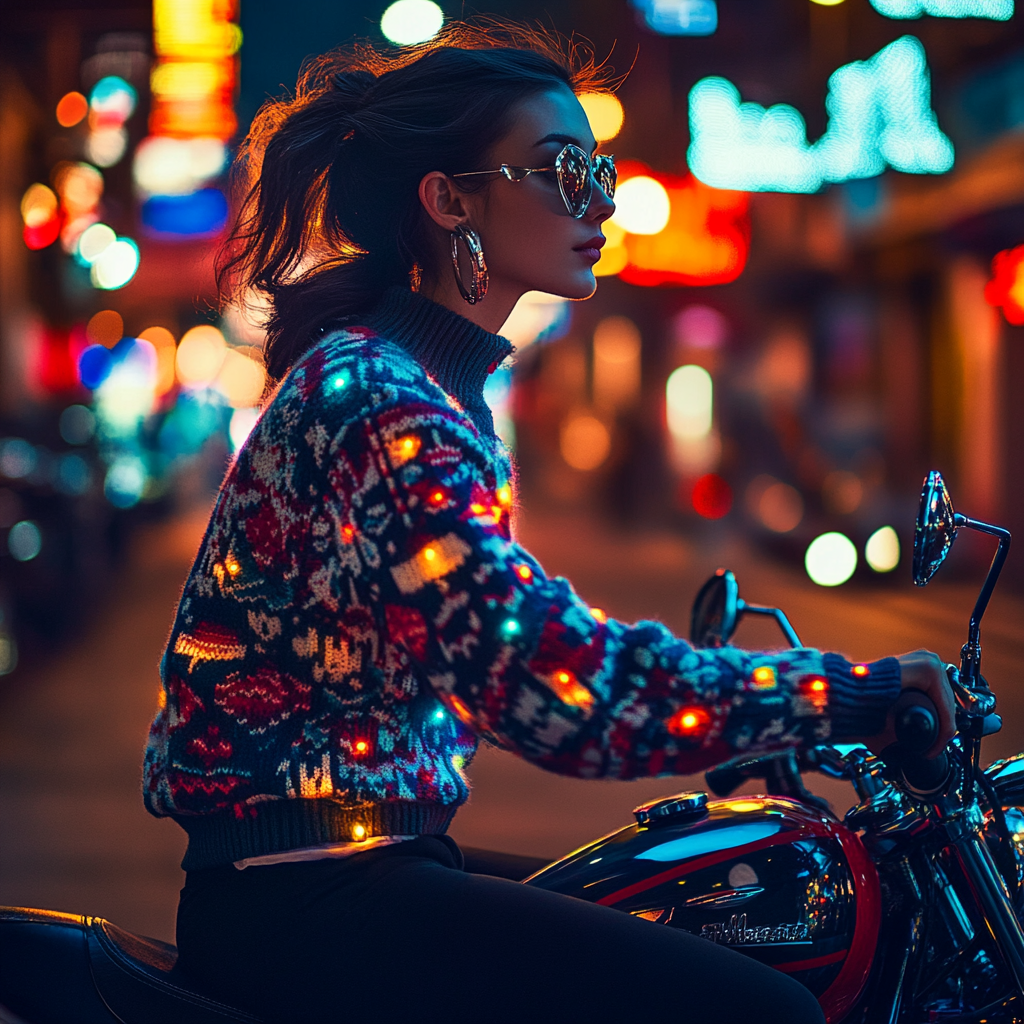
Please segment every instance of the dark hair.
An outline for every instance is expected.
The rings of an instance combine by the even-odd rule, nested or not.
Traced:
[[[563,84],[577,92],[609,87],[610,73],[587,48],[541,28],[490,20],[451,23],[429,43],[393,51],[378,51],[367,43],[336,50],[307,62],[300,75],[294,97],[268,101],[258,112],[236,160],[234,175],[242,199],[233,229],[218,259],[218,283],[223,297],[242,302],[255,291],[257,301],[268,301],[266,363],[271,377],[280,378],[313,343],[318,327],[371,309],[388,286],[413,282],[430,257],[424,215],[417,196],[419,180],[433,169],[451,173],[481,169],[488,150],[510,130],[511,109],[518,100]]]

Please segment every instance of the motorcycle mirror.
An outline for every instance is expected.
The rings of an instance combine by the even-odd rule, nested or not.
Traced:
[[[728,644],[737,626],[739,614],[738,584],[732,570],[719,569],[703,585],[695,598],[691,619],[690,639],[694,646],[703,648],[718,647]]]
[[[925,586],[945,560],[956,538],[958,530],[955,513],[950,496],[941,473],[933,469],[924,480],[915,532],[913,562],[913,579],[916,586]]]

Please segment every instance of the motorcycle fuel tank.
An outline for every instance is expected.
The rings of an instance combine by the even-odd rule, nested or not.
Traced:
[[[605,905],[665,926],[681,929],[736,950],[792,976],[816,994],[829,1022],[840,1020],[859,998],[871,968],[882,918],[878,874],[858,836],[830,816],[799,801],[776,797],[742,797],[708,802],[705,793],[687,793],[637,808],[637,823],[594,842],[526,879],[528,884]]]

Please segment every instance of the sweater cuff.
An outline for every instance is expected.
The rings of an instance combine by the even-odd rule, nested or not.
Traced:
[[[901,669],[899,661],[892,656],[864,664],[854,665],[838,654],[826,653],[822,658],[829,685],[829,699],[828,706],[831,723],[831,739],[840,741],[873,736],[884,730],[888,711],[899,695],[901,688]]]

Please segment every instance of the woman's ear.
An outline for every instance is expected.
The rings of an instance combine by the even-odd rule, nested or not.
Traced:
[[[456,188],[448,177],[439,170],[425,174],[419,185],[418,193],[421,204],[432,221],[449,233],[460,223],[466,223],[469,213],[466,206],[464,194]]]

